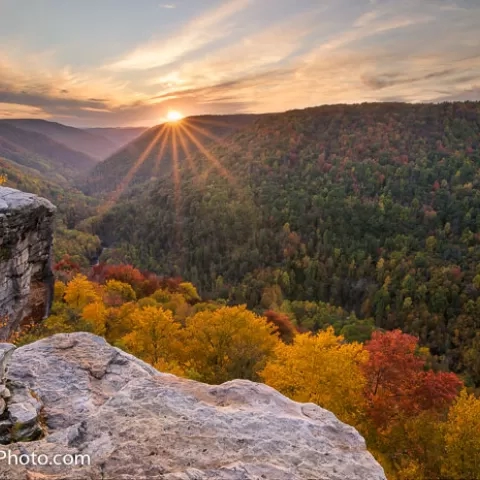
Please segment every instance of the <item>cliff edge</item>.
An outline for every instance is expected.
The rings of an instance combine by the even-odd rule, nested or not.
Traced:
[[[15,331],[25,324],[41,321],[48,313],[49,305],[53,290],[53,276],[51,270],[51,255],[53,236],[55,207],[47,200],[35,195],[4,187],[0,187],[0,340],[5,340]]]
[[[0,392],[2,412],[0,421],[0,478],[16,479],[83,480],[89,479],[142,480],[159,479],[172,480],[386,480],[383,470],[366,449],[364,440],[355,429],[342,423],[331,413],[315,405],[293,402],[268,386],[238,379],[218,386],[210,386],[159,372],[143,362],[110,345],[102,338],[84,332],[57,335],[17,349],[10,344],[0,344],[0,372],[3,376]],[[53,459],[68,454],[69,461],[79,455],[87,455],[91,465],[6,465],[7,452],[29,458],[34,453]]]

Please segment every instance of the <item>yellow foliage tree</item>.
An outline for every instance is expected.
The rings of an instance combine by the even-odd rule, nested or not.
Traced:
[[[111,307],[107,309],[105,323],[105,336],[108,341],[112,343],[117,343],[129,333],[133,331],[134,323],[133,314],[138,310],[139,305],[133,302],[123,304],[119,307]]]
[[[187,299],[194,300],[195,298],[195,294],[198,295],[194,286],[189,283],[181,283],[184,294],[178,293],[172,293],[162,289],[158,290],[153,294],[149,298],[157,302],[162,305],[164,309],[171,310],[177,320],[183,322],[187,317],[191,315],[194,309],[188,302]],[[193,290],[191,290],[189,286],[191,286]]]
[[[98,335],[105,335],[106,331],[107,309],[105,305],[101,302],[95,302],[87,305],[83,308],[82,315],[83,320],[87,322],[92,328],[92,332]]]
[[[88,280],[86,276],[78,274],[69,282],[65,290],[64,298],[66,302],[71,308],[82,309],[90,303],[99,302],[101,301],[101,297],[99,293],[99,286]]]
[[[397,480],[408,480],[437,479],[442,478],[441,469],[444,459],[445,444],[444,439],[444,423],[436,412],[424,411],[413,417],[404,419],[404,421],[394,425],[388,430],[388,434],[380,435],[372,430],[366,438],[370,450],[382,464],[388,477]]]
[[[66,286],[63,282],[59,281],[55,281],[54,288],[54,301],[55,301],[59,302],[63,300],[66,290]]]
[[[6,183],[7,178],[5,174],[0,174],[0,186],[4,184],[5,183]]]
[[[207,383],[216,384],[237,378],[257,380],[259,371],[263,368],[279,342],[278,337],[273,333],[275,328],[264,319],[247,310],[245,306],[237,307],[223,307],[214,311],[202,311],[187,319],[185,333],[185,357],[191,370],[196,373],[195,377]]]
[[[193,301],[197,302],[201,301],[201,297],[199,295],[196,288],[192,283],[188,282],[184,282],[179,285],[182,294],[183,294],[187,301]]]
[[[445,437],[446,445],[446,455],[443,467],[443,474],[449,478],[479,480],[480,478],[480,400],[473,395],[468,395],[464,389],[455,404],[451,407],[448,418]]]
[[[177,361],[181,344],[180,339],[181,335],[180,331],[181,327],[174,319],[171,311],[165,310],[161,307],[149,306],[142,309],[136,309],[131,316],[133,331],[123,338],[123,342],[128,349],[135,355],[155,366],[161,364]]]
[[[108,280],[106,283],[104,291],[105,291],[105,302],[110,305],[120,305],[126,302],[135,301],[136,299],[136,294],[131,285],[117,280]]]
[[[297,335],[291,345],[279,344],[275,351],[275,356],[260,374],[266,383],[294,400],[302,402],[313,402],[333,412],[346,422],[357,423],[363,409],[363,390],[366,382],[360,366],[368,359],[368,354],[359,343],[343,344],[343,337],[334,335],[334,329],[330,327],[325,331],[320,331],[317,335],[305,334]]]

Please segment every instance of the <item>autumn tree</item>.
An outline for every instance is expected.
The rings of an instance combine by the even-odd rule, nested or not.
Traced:
[[[192,307],[183,294],[170,292],[164,289],[159,289],[148,298],[154,300],[163,306],[163,308],[172,311],[176,319],[182,322],[194,311]],[[192,291],[186,294],[189,299],[191,299]]]
[[[469,479],[476,480],[480,479],[480,400],[473,395],[469,395],[464,389],[455,403],[450,410],[446,427],[446,456],[443,463],[443,474],[452,479]]]
[[[54,300],[55,302],[59,302],[63,301],[66,290],[66,284],[62,282],[57,280],[54,284]]]
[[[90,303],[101,301],[101,297],[99,294],[99,286],[88,280],[86,276],[79,274],[74,277],[66,286],[64,298],[67,304],[72,308],[81,309]]]
[[[374,332],[370,341],[366,342],[365,347],[369,354],[369,358],[363,367],[367,381],[365,391],[369,416],[377,428],[385,428],[393,422],[397,420],[416,415],[423,411],[432,409],[439,410],[446,408],[452,403],[458,393],[462,383],[454,373],[425,371],[425,358],[419,354],[417,338],[396,330],[391,332]]]
[[[162,362],[162,365],[171,362],[175,362],[178,358],[178,353],[181,345],[180,336],[180,324],[175,321],[171,311],[162,309],[162,307],[148,306],[142,309],[136,309],[131,315],[133,332],[129,333],[123,338],[123,342],[132,353],[155,366]]]
[[[184,355],[189,367],[199,379],[207,383],[216,384],[237,378],[243,378],[253,380],[258,380],[258,373],[265,365],[279,341],[274,332],[274,327],[267,323],[265,319],[256,315],[244,306],[236,307],[223,307],[213,311],[202,311],[187,319],[185,331],[185,350]]]
[[[365,385],[365,379],[361,368],[367,360],[368,355],[360,343],[344,343],[343,337],[334,335],[334,329],[330,326],[327,330],[319,332],[315,335],[309,334],[302,334],[295,336],[292,345],[278,344],[275,350],[275,355],[268,363],[261,375],[265,382],[296,401],[305,402],[313,402],[334,412],[344,421],[351,422],[359,419],[363,409],[363,393]]]
[[[179,284],[180,290],[180,292],[188,302],[194,303],[202,301],[201,300],[201,298],[197,291],[196,287],[191,283],[189,282],[183,282]]]
[[[134,289],[136,293],[140,292],[143,284],[146,280],[145,276],[137,269],[130,265],[109,265],[101,264],[92,268],[92,276],[97,281],[103,283],[109,280],[115,280],[129,285]]]
[[[90,325],[93,333],[97,335],[105,335],[106,331],[107,308],[104,303],[100,301],[96,301],[85,305],[82,311],[82,317],[88,325]]]
[[[135,318],[132,316],[138,309],[143,307],[139,303],[130,302],[117,306],[107,308],[105,319],[105,331],[104,335],[108,341],[121,347],[123,346],[122,339],[131,332],[133,331]],[[155,304],[153,305],[144,305],[147,306],[158,306]]]
[[[267,320],[270,323],[274,326],[276,331],[283,342],[287,343],[291,343],[296,333],[296,329],[290,319],[286,314],[272,310],[267,310],[264,314],[264,316]]]
[[[362,366],[366,379],[365,391],[367,423],[361,426],[362,431],[373,450],[386,468],[395,472],[403,471],[407,477],[412,475],[417,478],[434,478],[438,476],[442,460],[442,437],[439,428],[449,407],[455,399],[462,384],[454,373],[436,372],[427,369],[425,352],[418,348],[418,339],[397,330],[390,332],[374,332],[370,341],[366,342],[365,347],[369,354],[368,361]]]
[[[123,303],[136,300],[136,296],[135,292],[130,284],[116,280],[112,279],[106,282],[104,290],[104,300],[107,304],[112,306],[119,305],[123,304]]]

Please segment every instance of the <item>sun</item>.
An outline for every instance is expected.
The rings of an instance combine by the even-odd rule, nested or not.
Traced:
[[[184,117],[184,115],[178,111],[172,110],[170,112],[169,110],[166,117],[168,122],[177,122],[183,119]]]

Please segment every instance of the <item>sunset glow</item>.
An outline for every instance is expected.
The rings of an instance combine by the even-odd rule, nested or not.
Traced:
[[[58,0],[44,0],[41,7],[23,8],[18,0],[1,0],[0,30],[3,42],[10,47],[1,53],[0,118],[46,118],[78,127],[113,126],[150,126],[167,121],[173,123],[188,115],[274,112],[323,104],[389,101],[412,102],[437,102],[480,99],[480,57],[478,53],[478,24],[480,20],[479,0],[411,0],[400,2],[382,0],[342,1],[282,0],[275,2],[275,16],[265,6],[268,2],[244,0],[185,0],[177,3],[141,2],[141,9],[133,2],[98,2],[87,42],[84,38],[84,25],[75,19],[89,17],[89,2],[62,2]],[[109,42],[104,41],[107,24]]]
[[[183,119],[184,117],[184,115],[178,111],[172,110],[167,113],[167,121],[170,122],[177,122]]]

